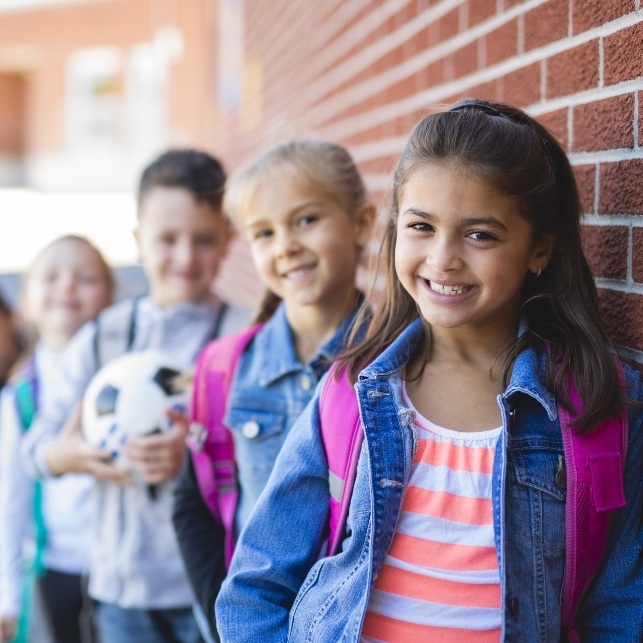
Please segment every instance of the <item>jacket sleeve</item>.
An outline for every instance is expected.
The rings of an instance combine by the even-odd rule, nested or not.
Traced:
[[[228,576],[223,585],[216,603],[216,615],[221,641],[238,643],[260,641],[264,643],[283,642],[287,639],[289,613],[296,596],[310,569],[317,560],[325,536],[329,502],[328,479],[328,466],[321,439],[319,426],[318,397],[321,383],[317,393],[293,427],[277,459],[267,485],[239,537]]]
[[[184,564],[197,602],[206,618],[212,637],[217,641],[214,604],[226,574],[224,555],[224,531],[221,525],[211,514],[200,493],[190,453],[186,450],[182,470],[175,486],[172,519]]]
[[[22,463],[29,476],[36,479],[42,479],[54,476],[46,460],[46,452],[49,445],[55,438],[77,403],[81,400],[86,387],[97,368],[94,352],[94,339],[96,328],[95,322],[90,322],[79,330],[65,350],[57,373],[46,373],[48,384],[46,393],[39,402],[38,412],[30,428],[21,441],[20,452]]]
[[[643,610],[641,604],[643,593],[643,411],[641,407],[631,406],[629,412],[629,435],[626,468],[624,473],[625,493],[627,505],[616,513],[601,566],[595,579],[581,603],[577,619],[580,626],[580,639],[584,642],[613,641],[639,643],[643,640]],[[643,389],[638,373],[628,370],[629,393],[632,399],[643,402]]]

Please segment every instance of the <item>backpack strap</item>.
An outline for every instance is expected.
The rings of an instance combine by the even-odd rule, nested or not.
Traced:
[[[141,297],[134,297],[109,308],[102,312],[97,318],[93,346],[97,369],[127,352],[132,346],[135,333],[137,312]]]
[[[583,594],[593,579],[600,565],[616,508],[625,506],[623,479],[627,450],[628,427],[627,410],[623,409],[619,417],[604,421],[591,433],[582,434],[570,428],[576,416],[559,406],[559,412],[567,474],[567,492],[565,512],[566,542],[566,553],[563,590],[562,624],[568,628],[569,640],[574,643],[580,640],[575,625],[576,614]],[[569,381],[570,399],[578,410],[582,402],[570,373]],[[617,365],[621,387],[625,390],[625,378],[622,364],[618,360]]]
[[[22,590],[18,634],[14,643],[26,643],[31,620],[36,580],[45,572],[44,561],[44,553],[47,537],[43,508],[42,485],[41,481],[33,481],[33,495],[32,514],[34,522],[34,530],[35,550],[32,558],[27,567]],[[23,434],[29,430],[37,411],[39,396],[38,380],[35,365],[35,359],[31,357],[12,380],[16,408]]]
[[[363,433],[356,392],[348,378],[346,370],[339,371],[336,362],[329,371],[320,394],[319,409],[322,441],[328,461],[330,498],[329,505],[329,531],[327,555],[333,555],[338,552],[343,538],[348,511],[353,489],[363,437]]]
[[[210,510],[223,526],[225,531],[225,561],[229,564],[234,547],[234,520],[238,497],[233,438],[229,430],[223,423],[230,387],[240,357],[247,345],[263,325],[257,324],[242,332],[220,338],[208,344],[199,355],[195,370],[195,380],[190,414],[191,418],[190,427],[186,442],[191,454],[196,478],[202,497]]]

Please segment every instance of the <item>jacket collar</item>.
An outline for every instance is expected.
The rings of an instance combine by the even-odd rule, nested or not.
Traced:
[[[257,335],[254,341],[258,354],[263,356],[259,381],[260,386],[264,387],[269,385],[278,379],[288,374],[302,370],[304,366],[296,354],[290,326],[286,317],[285,306],[283,301],[272,316]],[[319,375],[326,369],[327,363],[340,353],[346,344],[356,314],[364,300],[364,296],[361,292],[355,306],[333,336],[322,346],[318,350],[309,364]]]
[[[553,422],[557,416],[557,407],[555,399],[545,386],[545,371],[547,363],[547,355],[545,349],[539,350],[533,347],[529,347],[521,352],[515,360],[509,384],[503,395],[507,398],[512,395],[522,393],[530,396],[542,405]],[[414,353],[419,348],[423,335],[423,325],[420,317],[409,324],[372,364],[363,369],[359,376],[359,380],[385,378],[403,369]],[[526,331],[527,326],[523,319],[520,326],[520,335]]]

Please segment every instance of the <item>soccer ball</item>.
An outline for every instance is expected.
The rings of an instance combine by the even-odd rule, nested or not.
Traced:
[[[164,413],[170,406],[184,411],[187,407],[188,397],[183,375],[186,371],[185,367],[170,356],[158,351],[146,350],[126,354],[109,362],[94,375],[85,392],[82,408],[82,424],[84,437],[89,444],[102,448],[111,455],[113,465],[122,470],[130,470],[130,466],[121,449],[128,436],[142,436],[166,430],[172,425]]]

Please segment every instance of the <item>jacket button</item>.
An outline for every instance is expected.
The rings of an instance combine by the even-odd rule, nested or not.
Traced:
[[[518,598],[514,597],[510,600],[509,605],[509,610],[511,614],[515,617],[517,617],[519,613],[519,603]]]
[[[312,380],[310,376],[306,374],[302,374],[300,378],[299,379],[299,384],[301,388],[305,391],[307,391],[311,390],[312,386]]]
[[[242,427],[242,432],[243,436],[249,439],[252,439],[258,436],[260,431],[260,426],[256,421],[252,420],[245,423]]]
[[[557,485],[561,490],[565,490],[567,485],[566,472],[561,469],[556,471],[555,477],[555,481]]]

